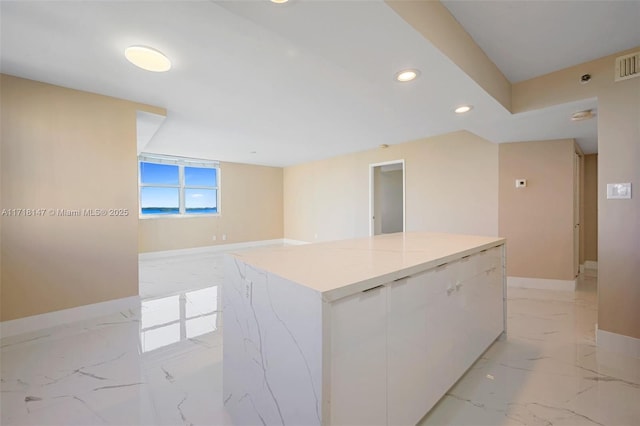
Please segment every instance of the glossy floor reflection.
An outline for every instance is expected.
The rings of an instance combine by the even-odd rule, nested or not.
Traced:
[[[1,425],[103,425],[136,425],[225,424],[221,398],[221,347],[220,320],[217,310],[217,285],[199,290],[142,302],[139,310],[122,312],[95,320],[58,327],[2,340],[1,377]]]
[[[143,300],[139,309],[115,313],[110,316],[1,339],[0,425],[223,425],[230,423],[222,407],[222,318],[219,307],[221,256],[188,259],[167,259],[141,265],[141,277],[146,273],[148,293],[154,296]],[[577,293],[510,288],[508,310],[509,337],[495,343],[420,424],[428,425],[599,425],[616,426],[640,424],[640,361],[597,349],[594,344],[596,309],[595,276],[582,277]],[[183,282],[191,283],[182,288],[176,287],[176,277],[189,276]]]

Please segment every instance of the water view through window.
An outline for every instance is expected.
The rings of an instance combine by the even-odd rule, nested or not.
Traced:
[[[140,202],[142,215],[213,214],[218,213],[218,169],[213,167],[199,167],[168,164],[159,164],[150,162],[140,161]]]

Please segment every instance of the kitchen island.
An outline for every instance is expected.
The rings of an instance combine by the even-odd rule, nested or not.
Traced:
[[[351,240],[254,250],[226,256],[223,294],[223,389],[225,407],[236,425],[411,425],[417,423],[505,329],[505,277],[504,238],[414,232],[393,234]]]

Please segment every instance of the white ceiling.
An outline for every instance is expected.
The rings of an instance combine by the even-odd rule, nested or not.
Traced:
[[[640,46],[640,0],[570,0],[525,0],[491,1],[445,0],[441,1],[510,81],[515,83],[625,50]]]
[[[4,73],[168,108],[168,117],[146,146],[145,151],[248,163],[284,166],[465,129],[494,142],[576,137],[586,152],[596,152],[596,120],[574,123],[567,118],[574,111],[598,107],[593,99],[513,116],[380,0],[360,1],[314,1],[294,0],[281,6],[265,1],[201,1],[126,2],[64,1],[1,1],[0,6],[0,70]],[[171,72],[161,74],[145,72],[128,63],[122,54],[125,47],[134,44],[150,45],[166,53],[174,63]],[[420,68],[421,76],[413,83],[396,83],[392,75],[405,67]],[[561,41],[545,46],[550,58],[555,58],[554,50],[564,51],[564,61],[576,47]],[[466,116],[456,116],[451,109],[462,103],[473,103],[474,109]],[[549,60],[547,66],[554,69],[565,66]],[[511,10],[510,2],[488,2],[507,5],[503,9]]]

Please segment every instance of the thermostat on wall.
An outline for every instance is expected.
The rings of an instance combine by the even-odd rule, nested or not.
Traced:
[[[518,188],[526,187],[527,185],[527,180],[525,179],[516,179],[515,183],[515,187]]]
[[[612,183],[607,185],[607,199],[631,199],[631,183]]]

